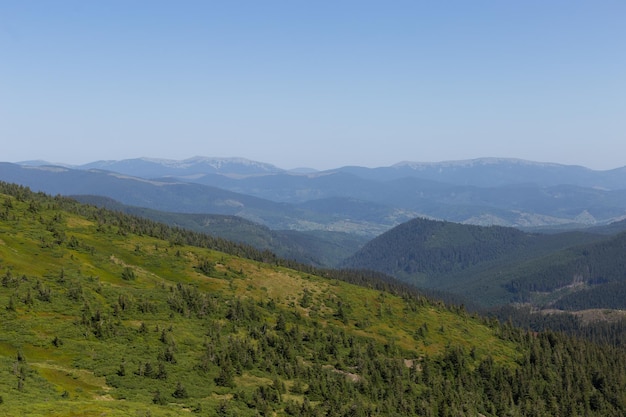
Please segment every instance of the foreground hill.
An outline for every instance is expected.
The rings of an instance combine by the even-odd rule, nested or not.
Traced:
[[[623,351],[549,333],[531,334],[473,317],[459,309],[444,307],[392,282],[345,272],[287,269],[269,253],[141,219],[35,193],[21,187],[2,183],[0,189],[0,306],[0,414],[9,415],[169,416],[173,415],[302,416],[404,415],[476,416],[623,415],[626,411],[625,355]],[[358,287],[346,281],[363,282]]]
[[[448,291],[464,295],[475,302],[484,305],[503,304],[513,301],[541,301],[530,296],[530,292],[552,292],[576,282],[583,284],[605,284],[621,281],[623,257],[618,255],[623,248],[622,235],[610,238],[604,235],[581,232],[572,232],[553,234],[526,233],[516,229],[496,226],[484,227],[418,218],[398,226],[371,241],[344,262],[343,267],[368,269],[385,273],[417,286]],[[597,307],[623,308],[609,302],[605,305],[593,305]]]

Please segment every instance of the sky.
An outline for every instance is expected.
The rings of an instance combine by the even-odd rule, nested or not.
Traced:
[[[502,157],[580,165],[601,170],[626,166],[626,4],[623,0],[427,1],[314,0],[194,1],[130,1],[0,0],[0,161],[13,162],[38,159],[75,164],[101,160],[143,157],[181,159],[197,156],[241,157],[273,164],[285,169],[304,167],[327,169],[346,165],[387,166],[402,161],[434,162],[489,157]]]

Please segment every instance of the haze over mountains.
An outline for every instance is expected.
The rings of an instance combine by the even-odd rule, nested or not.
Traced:
[[[369,168],[356,166],[346,166],[324,171],[305,168],[293,170],[286,170],[270,164],[242,158],[223,158],[198,156],[182,160],[151,158],[139,158],[119,160],[96,161],[80,165],[74,165],[41,161],[25,161],[17,164],[34,166],[45,165],[59,165],[83,170],[96,169],[106,170],[144,178],[156,178],[165,176],[197,178],[211,174],[238,177],[257,176],[271,174],[316,174],[321,175],[337,172],[350,173],[365,179],[388,180],[409,177],[415,177],[457,185],[471,185],[481,187],[488,187],[518,184],[532,184],[545,186],[566,185],[577,185],[585,187],[612,189],[622,189],[626,187],[626,167],[622,167],[603,171],[594,170],[580,166],[530,161],[512,158],[481,158],[468,160],[433,162],[417,162],[403,161],[388,167]]]
[[[66,171],[46,171],[45,180],[40,180],[45,162],[31,162],[20,165],[32,167],[31,171],[22,171],[4,164],[2,174],[5,179],[18,178],[47,192],[67,194],[86,194],[86,189],[95,190],[101,187],[98,193],[132,205],[150,204],[152,208],[182,212],[208,212],[239,215],[275,229],[344,231],[374,236],[400,223],[419,216],[470,224],[524,227],[566,226],[571,227],[605,224],[621,219],[626,213],[626,168],[596,171],[582,167],[510,159],[488,158],[464,161],[433,163],[403,163],[381,168],[343,167],[326,171],[305,173],[287,171],[271,165],[239,158],[215,158],[195,157],[183,161],[143,158],[114,161],[101,161],[75,167],[66,167]],[[114,182],[128,193],[112,192],[107,185]],[[150,198],[147,188],[161,187]],[[113,176],[111,171],[134,178]],[[282,213],[277,218],[267,212]]]

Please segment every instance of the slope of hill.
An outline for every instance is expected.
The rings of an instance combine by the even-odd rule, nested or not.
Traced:
[[[414,285],[462,294],[482,305],[501,304],[520,300],[520,296],[516,293],[528,288],[520,283],[546,280],[549,275],[554,285],[546,283],[542,290],[551,289],[571,283],[573,279],[572,268],[565,268],[564,261],[573,258],[563,249],[604,240],[607,236],[581,232],[572,232],[546,235],[526,233],[515,229],[496,226],[484,227],[421,219],[415,219],[396,227],[371,241],[343,263],[343,267],[369,269],[389,274]]]
[[[78,201],[146,218],[173,226],[180,227],[222,238],[230,241],[248,244],[260,250],[268,250],[285,259],[289,259],[319,267],[333,267],[359,249],[368,239],[361,235],[327,231],[314,231],[304,232],[284,230],[272,230],[266,227],[237,216],[233,216],[209,214],[192,214],[165,212],[139,207],[124,205],[106,197],[82,195],[84,196],[71,196]]]
[[[625,352],[549,333],[534,335],[472,317],[458,309],[449,309],[406,290],[369,280],[370,289],[281,267],[267,254],[123,214],[81,205],[61,197],[51,198],[4,182],[1,186],[0,237],[0,306],[0,412],[5,415],[48,415],[169,416],[182,414],[255,416],[450,415],[623,415],[626,410],[626,382],[621,371],[626,365]],[[272,260],[270,264],[233,255]],[[218,252],[207,247],[220,247],[231,253]]]
[[[516,272],[511,275],[511,279],[505,287],[521,301],[541,302],[550,307],[572,310],[578,310],[600,308],[626,310],[626,232],[606,238],[601,241],[577,246],[551,254],[533,262],[528,262],[516,267]]]

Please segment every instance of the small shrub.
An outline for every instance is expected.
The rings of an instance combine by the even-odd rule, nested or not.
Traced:
[[[125,267],[122,273],[122,279],[126,280],[127,281],[131,281],[136,279],[136,275],[132,268],[128,267]]]
[[[154,395],[152,400],[154,404],[161,405],[166,405],[167,403],[166,399],[162,396],[159,390],[157,390]]]
[[[173,398],[181,399],[188,398],[188,394],[186,389],[183,384],[179,381],[177,384],[176,390],[172,393]]]

